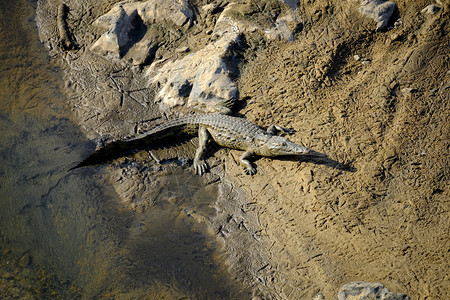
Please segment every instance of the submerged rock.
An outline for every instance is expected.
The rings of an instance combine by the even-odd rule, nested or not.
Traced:
[[[361,5],[359,9],[361,13],[373,19],[377,24],[376,31],[380,31],[386,28],[395,8],[395,3],[390,1],[386,2],[383,0],[361,0]]]
[[[338,300],[373,300],[377,299],[382,300],[409,300],[408,296],[404,294],[396,294],[391,292],[380,283],[358,282],[351,282],[351,283],[344,285],[341,289],[338,294]]]

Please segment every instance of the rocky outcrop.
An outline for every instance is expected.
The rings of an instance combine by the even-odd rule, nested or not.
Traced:
[[[241,21],[233,17],[242,5],[233,3],[226,7],[217,20],[212,35],[220,38],[206,47],[179,60],[168,62],[158,69],[150,68],[147,72],[151,82],[162,87],[159,92],[158,97],[162,103],[171,107],[184,104],[191,105],[206,105],[208,110],[227,112],[226,104],[238,97],[237,85],[233,82],[234,70],[238,62],[236,58],[230,53],[233,48],[240,43],[240,35],[258,30],[263,31],[269,39],[280,39],[293,41],[293,32],[288,25],[298,26],[301,20],[296,10],[289,10],[288,14],[277,19],[273,27],[265,30],[250,22]],[[203,8],[205,13],[212,11],[217,7],[206,4]]]
[[[234,17],[244,5],[233,3],[228,5],[220,15],[215,24],[212,36],[218,39],[205,47],[178,60],[163,61],[159,64],[155,64],[146,71],[151,83],[160,87],[157,98],[165,105],[172,107],[180,105],[205,105],[207,111],[229,112],[225,106],[238,97],[238,89],[233,79],[238,61],[231,52],[240,42],[240,34],[257,31],[264,32],[268,39],[279,39],[293,41],[293,31],[301,22],[297,9],[298,5],[291,1],[287,4],[287,13],[277,18],[272,27],[264,29],[251,22],[241,20]],[[160,43],[160,32],[150,24],[168,22],[179,27],[192,22],[193,14],[185,0],[175,3],[156,0],[142,2],[132,2],[126,1],[118,3],[106,14],[100,17],[93,24],[107,31],[90,47],[92,51],[107,58],[118,59],[124,59],[134,65],[144,65],[153,61],[155,53]],[[205,5],[202,9],[205,15],[217,9],[217,5]]]

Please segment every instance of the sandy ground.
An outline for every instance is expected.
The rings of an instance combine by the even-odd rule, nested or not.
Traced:
[[[397,8],[387,31],[376,32],[374,22],[358,13],[358,1],[342,1],[338,4],[323,0],[311,1],[301,0],[298,12],[303,21],[292,42],[266,39],[258,32],[245,35],[246,48],[239,52],[241,59],[237,81],[240,94],[238,113],[261,126],[276,124],[297,130],[290,139],[329,156],[334,162],[319,162],[311,160],[258,159],[258,174],[246,176],[237,162],[240,152],[220,148],[209,160],[213,171],[205,177],[205,182],[214,182],[219,193],[213,205],[218,213],[203,221],[222,245],[219,263],[227,268],[232,282],[240,281],[242,291],[250,291],[255,297],[279,299],[311,299],[320,292],[326,299],[333,299],[342,285],[352,281],[381,282],[392,291],[406,294],[412,299],[445,299],[450,296],[449,267],[449,111],[449,5],[444,3],[436,14],[428,15],[420,12],[430,1],[395,1]],[[74,121],[79,123],[89,138],[107,135],[117,139],[133,132],[137,123],[159,116],[158,107],[152,101],[154,92],[143,78],[142,70],[96,59],[83,46],[93,42],[100,32],[89,32],[92,21],[109,10],[115,1],[99,1],[85,9],[84,0],[68,2],[71,11],[67,21],[81,49],[70,53],[52,46],[50,52],[66,70],[67,92],[74,106]],[[163,57],[181,45],[188,44],[192,51],[202,46],[205,30],[212,27],[217,16],[199,18],[197,27],[188,29],[177,38],[171,37],[158,53]],[[243,15],[258,23],[270,22],[270,12],[281,5],[257,1],[247,5]],[[119,90],[110,76],[113,69],[124,90],[148,89],[129,98]],[[51,45],[56,32],[49,30],[44,23],[40,29],[41,37]],[[56,13],[56,1],[47,1],[42,11]],[[131,174],[129,185],[143,179],[143,175]],[[184,108],[163,112],[168,117],[182,113]],[[92,90],[92,79],[104,90]],[[192,5],[199,7],[207,2],[193,1]],[[117,106],[119,97],[125,97],[123,106]],[[118,169],[110,168],[113,178]],[[150,212],[149,206],[138,213]],[[99,111],[94,116],[92,106]],[[351,167],[342,169],[341,163]]]
[[[336,170],[331,166],[315,165],[307,162],[295,163],[263,159],[258,163],[262,171],[249,182],[240,176],[231,159],[227,159],[226,169],[246,192],[268,241],[269,265],[262,271],[264,280],[272,283],[277,292],[291,299],[299,299],[320,290],[329,298],[338,286],[352,280],[381,281],[393,290],[405,292],[413,299],[443,299],[449,296],[448,266],[449,200],[448,188],[449,170],[449,58],[447,13],[427,19],[417,12],[428,3],[397,1],[403,26],[384,33],[374,33],[372,27],[351,13],[345,15],[346,7],[334,7],[335,14],[326,12],[327,6],[318,1],[316,9],[324,13],[319,21],[310,20],[292,44],[272,43],[261,49],[243,69],[240,79],[240,96],[253,102],[241,111],[247,118],[260,124],[275,123],[298,130],[291,138],[326,154],[337,161],[350,164],[356,169],[355,173]],[[298,286],[309,287],[304,291],[297,291]],[[362,58],[357,62],[354,55]]]

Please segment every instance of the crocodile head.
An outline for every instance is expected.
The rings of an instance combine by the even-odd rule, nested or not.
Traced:
[[[303,146],[298,145],[288,139],[284,137],[278,136],[271,136],[267,141],[265,150],[267,151],[266,156],[278,156],[297,155],[301,155],[308,154],[311,150]]]

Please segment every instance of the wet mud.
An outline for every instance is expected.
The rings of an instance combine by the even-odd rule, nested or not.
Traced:
[[[70,167],[89,151],[89,144],[77,125],[72,123],[66,96],[60,91],[64,86],[61,69],[51,61],[47,51],[38,39],[34,18],[36,2],[20,1],[2,5],[1,48],[1,98],[0,125],[1,164],[0,273],[0,297],[7,299],[14,298],[40,299],[45,298],[67,298],[127,297],[169,299],[182,297],[226,299],[243,296],[242,286],[227,276],[226,268],[218,263],[222,254],[214,233],[204,219],[213,217],[216,213],[213,200],[217,197],[217,184],[204,185],[200,178],[169,163],[152,177],[152,197],[146,202],[139,201],[132,212],[111,185],[104,168],[85,169],[68,173]]]

